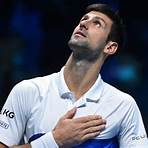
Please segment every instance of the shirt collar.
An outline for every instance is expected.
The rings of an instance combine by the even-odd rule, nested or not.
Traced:
[[[57,82],[60,96],[63,96],[64,94],[69,93],[71,92],[68,87],[65,81],[64,76],[64,68],[63,66],[60,72],[59,71],[58,80],[58,84]],[[63,98],[64,97],[62,97],[62,98]]]
[[[96,81],[90,89],[82,96],[83,100],[86,99],[87,102],[96,102],[96,104],[99,100],[101,96],[103,89],[103,80],[101,79],[101,75],[99,74],[98,73],[98,77]],[[62,67],[61,71],[59,73],[58,79],[59,79],[57,84],[58,84],[59,93],[62,99],[63,97],[63,95],[69,93],[69,94],[71,93],[72,95],[72,92],[71,92],[66,84],[66,83],[64,79],[64,67]]]

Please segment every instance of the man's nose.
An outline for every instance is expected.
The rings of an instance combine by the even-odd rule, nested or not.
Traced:
[[[86,29],[87,30],[88,29],[89,21],[88,20],[84,20],[80,22],[80,29]]]

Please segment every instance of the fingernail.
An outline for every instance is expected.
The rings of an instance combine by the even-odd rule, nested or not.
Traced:
[[[104,119],[103,118],[103,123],[107,124],[106,123],[106,120]]]
[[[102,127],[104,130],[106,126],[104,125],[102,125]]]
[[[103,116],[97,115],[97,118],[101,119],[102,117]]]

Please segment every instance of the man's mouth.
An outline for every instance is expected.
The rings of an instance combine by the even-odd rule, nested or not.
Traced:
[[[76,31],[75,35],[79,35],[85,37],[87,36],[81,31]]]

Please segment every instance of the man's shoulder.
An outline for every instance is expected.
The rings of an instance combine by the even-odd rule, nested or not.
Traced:
[[[134,98],[127,92],[125,92],[122,90],[108,83],[104,82],[105,89],[104,90],[105,95],[106,94],[111,98],[113,98],[119,102],[119,100],[122,102],[128,103],[132,102],[131,103],[135,102]]]
[[[30,79],[26,79],[21,81],[14,86],[13,90],[18,92],[22,92],[26,94],[26,93],[30,94],[28,93],[37,93],[37,92],[41,95],[43,95],[48,89],[52,80],[53,82],[57,77],[57,73],[54,73],[49,75],[44,76],[36,77]]]

